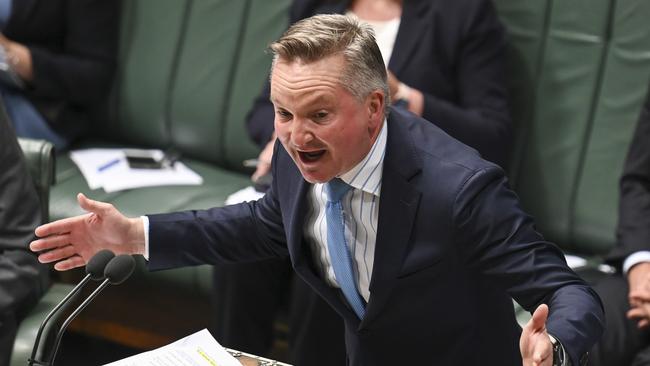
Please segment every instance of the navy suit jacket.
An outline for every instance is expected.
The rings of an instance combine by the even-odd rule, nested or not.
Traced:
[[[549,304],[551,312],[547,325],[550,332],[560,339],[576,364],[579,356],[588,350],[601,334],[604,318],[598,297],[566,264],[558,248],[544,240],[535,230],[532,219],[522,211],[516,196],[509,188],[501,168],[480,158],[477,153],[426,121],[405,112],[392,109],[388,122],[388,135],[381,190],[375,260],[370,287],[371,294],[364,319],[360,321],[346,305],[339,290],[328,286],[317,270],[303,233],[308,205],[307,194],[309,186],[283,147],[276,145],[273,163],[274,182],[262,200],[222,208],[150,216],[150,269],[159,269],[198,264],[251,261],[289,255],[296,272],[345,319],[347,352],[351,365],[391,365],[411,363],[442,366],[475,365],[483,363],[506,365],[521,365],[518,343],[520,329],[514,318],[511,296],[530,311],[543,302]]]
[[[493,161],[506,169],[512,143],[511,118],[509,110],[505,75],[506,49],[507,44],[505,31],[490,0],[404,0],[401,21],[391,58],[388,67],[400,81],[422,92],[424,96],[424,109],[422,117],[438,126],[455,138],[479,151],[486,160]],[[268,82],[248,115],[247,124],[250,137],[261,147],[267,144],[273,132],[274,109],[269,100]],[[295,0],[291,8],[290,19],[291,23],[315,14],[326,13],[344,13],[351,1]]]

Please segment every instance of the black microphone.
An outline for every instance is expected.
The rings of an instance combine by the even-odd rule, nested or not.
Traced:
[[[86,266],[86,275],[72,291],[60,302],[51,310],[41,323],[37,333],[28,365],[31,366],[36,362],[36,354],[40,346],[41,337],[46,325],[53,316],[56,313],[75,295],[91,280],[98,281],[104,279],[104,270],[107,265],[115,256],[115,254],[109,250],[101,250],[92,257],[88,262]]]
[[[61,339],[68,325],[102,290],[110,284],[117,285],[122,283],[132,275],[136,264],[134,258],[130,255],[123,254],[115,257],[109,261],[105,268],[104,273],[105,280],[79,305],[63,323],[57,335],[49,362],[43,363],[43,365],[53,365],[56,357]]]

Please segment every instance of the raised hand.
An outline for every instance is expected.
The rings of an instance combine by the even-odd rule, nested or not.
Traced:
[[[53,268],[62,271],[85,265],[90,258],[101,249],[109,249],[117,254],[144,254],[144,232],[141,218],[128,218],[119,212],[113,205],[106,203],[89,199],[80,193],[77,197],[80,207],[89,213],[80,216],[63,219],[37,227],[35,234],[40,238],[30,243],[30,250],[41,253],[38,260],[43,263],[57,262]]]
[[[628,295],[631,308],[627,314],[628,318],[636,320],[638,328],[647,328],[650,324],[650,263],[640,263],[633,266],[628,273],[629,293]]]
[[[275,131],[272,137],[265,147],[260,153],[258,157],[258,164],[254,173],[250,179],[254,182],[258,179],[266,174],[270,171],[274,147],[276,139]]]
[[[522,356],[523,366],[552,366],[553,358],[553,347],[549,335],[546,330],[546,321],[548,317],[549,310],[547,304],[541,304],[535,311],[531,319],[523,329],[520,340],[520,351]]]

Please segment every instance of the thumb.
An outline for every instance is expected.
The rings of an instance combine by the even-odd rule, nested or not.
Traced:
[[[86,197],[83,193],[78,193],[77,198],[78,202],[81,208],[86,211],[101,215],[101,214],[105,213],[107,209],[111,206],[110,204],[90,199]]]
[[[540,304],[534,313],[532,317],[528,323],[527,326],[531,331],[536,332],[542,331],[545,329],[546,321],[548,317],[549,311],[547,304]]]

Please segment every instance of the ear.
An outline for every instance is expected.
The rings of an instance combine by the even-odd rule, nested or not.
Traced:
[[[366,105],[368,113],[369,123],[369,131],[373,134],[380,127],[382,123],[384,118],[385,98],[383,91],[379,90],[375,90],[369,94],[366,101]]]

